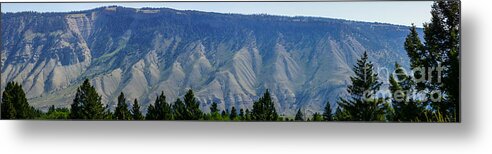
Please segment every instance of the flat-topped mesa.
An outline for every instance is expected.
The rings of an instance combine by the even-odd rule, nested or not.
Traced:
[[[183,96],[189,88],[193,89],[203,111],[208,111],[211,102],[217,102],[219,109],[242,108],[251,108],[254,101],[262,95],[265,89],[269,89],[276,106],[280,114],[293,115],[301,107],[305,110],[307,115],[321,111],[327,101],[334,103],[339,96],[344,96],[348,78],[352,73],[351,67],[364,51],[369,52],[370,59],[379,67],[393,68],[393,62],[397,61],[408,67],[407,57],[402,45],[408,32],[408,27],[387,24],[362,22],[314,17],[292,17],[265,15],[248,15],[176,10],[165,8],[142,8],[138,9],[112,6],[89,10],[60,13],[7,13],[2,15],[2,57],[1,82],[16,81],[22,84],[30,103],[37,108],[46,109],[52,105],[67,107],[71,104],[77,87],[88,77],[102,98],[104,103],[114,107],[118,95],[122,92],[130,99],[138,99],[144,108],[155,100],[155,96],[163,90],[169,102]]]

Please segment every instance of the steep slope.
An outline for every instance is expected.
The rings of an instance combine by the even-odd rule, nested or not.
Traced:
[[[164,91],[169,102],[183,96],[187,89],[192,88],[201,103],[201,108],[206,111],[212,102],[219,102],[219,108],[251,108],[253,103],[266,89],[270,89],[279,111],[284,114],[291,115],[299,108],[305,109],[307,113],[320,112],[327,99],[334,103],[337,97],[345,95],[345,89],[355,60],[365,51],[369,52],[370,58],[379,66],[391,69],[395,61],[407,65],[408,61],[402,45],[408,32],[408,27],[377,23],[370,23],[311,17],[284,17],[280,16],[224,14],[193,11],[182,11],[163,8],[159,9],[148,8],[136,9],[111,6],[84,11],[65,13],[35,13],[31,12],[2,14],[1,83],[16,81],[22,83],[31,104],[39,108],[55,105],[68,107],[75,93],[77,87],[85,78],[89,78],[103,98],[104,102],[114,105],[118,94],[123,91],[129,99],[138,98],[145,106],[152,102],[160,91]]]

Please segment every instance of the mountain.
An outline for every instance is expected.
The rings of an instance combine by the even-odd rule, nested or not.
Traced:
[[[145,106],[154,101],[158,93],[164,91],[168,102],[173,102],[177,97],[182,97],[190,87],[194,90],[203,110],[208,112],[211,102],[217,102],[220,109],[235,107],[240,108],[251,108],[254,101],[258,99],[267,88],[271,91],[279,113],[293,116],[299,107],[309,113],[320,112],[328,99],[334,105],[337,98],[345,95],[352,67],[363,52],[367,51],[377,67],[383,67],[392,70],[395,61],[408,67],[408,59],[402,45],[408,32],[408,27],[381,23],[373,23],[314,17],[293,17],[262,15],[247,15],[175,10],[166,8],[146,8],[138,9],[110,6],[89,10],[63,13],[40,13],[34,12],[2,13],[1,40],[1,90],[7,81],[16,81],[22,83],[30,104],[38,108],[45,109],[51,105],[67,107],[71,104],[77,88],[87,77],[102,96],[104,102],[114,106],[119,93],[123,91],[130,100],[137,98]]]

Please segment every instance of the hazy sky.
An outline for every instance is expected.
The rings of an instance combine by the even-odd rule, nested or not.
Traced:
[[[297,16],[311,16],[336,18],[361,21],[389,23],[403,25],[409,25],[414,22],[418,27],[422,27],[422,23],[430,21],[430,13],[432,1],[413,1],[405,2],[401,1],[393,2],[375,1],[377,2],[175,2],[119,3],[2,3],[1,10],[3,12],[38,11],[39,12],[63,12],[79,10],[85,10],[103,6],[114,5],[137,8],[146,7],[163,7],[172,8],[180,10],[195,10],[211,12],[251,14],[255,14],[264,13],[274,15]]]

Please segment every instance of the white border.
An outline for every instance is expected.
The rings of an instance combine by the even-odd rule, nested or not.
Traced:
[[[122,154],[131,153],[246,153],[250,154],[263,153],[294,153],[298,154],[313,153],[373,153],[381,154],[388,153],[392,154],[439,153],[492,153],[492,103],[490,86],[492,87],[490,67],[492,67],[491,36],[492,19],[490,21],[491,8],[487,0],[462,0],[462,57],[461,61],[462,73],[462,123],[456,124],[389,124],[379,123],[375,124],[367,123],[268,123],[186,122],[130,122],[116,121],[76,122],[36,121],[0,121],[0,153],[5,154],[28,153],[46,153],[51,154],[64,153],[118,153]]]

